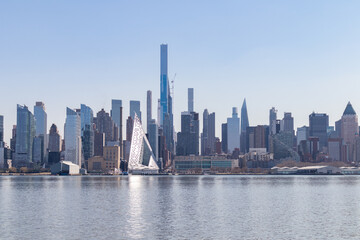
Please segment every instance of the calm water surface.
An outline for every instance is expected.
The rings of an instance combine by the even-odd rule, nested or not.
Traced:
[[[84,177],[20,176],[2,176],[0,180],[0,239],[360,239],[360,176],[132,176],[110,177],[88,176]]]

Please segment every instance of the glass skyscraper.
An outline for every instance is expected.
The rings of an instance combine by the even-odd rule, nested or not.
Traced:
[[[82,157],[81,150],[81,118],[79,114],[75,111],[69,108],[67,108],[66,116],[65,129],[65,160],[71,162],[80,166],[81,168],[81,161]]]
[[[80,114],[81,118],[81,130],[82,146],[84,158],[85,161],[92,157],[94,154],[94,139],[93,118],[93,112],[91,108],[83,104],[81,104]]]
[[[141,122],[141,116],[140,105],[140,101],[136,101],[132,100],[130,102],[130,116],[134,121],[135,117],[135,112]]]
[[[35,106],[34,107],[34,112],[36,135],[36,145],[34,145],[34,152],[36,149],[36,156],[34,153],[34,159],[35,157],[37,158],[33,161],[40,162],[44,162],[46,155],[48,146],[47,127],[47,114],[45,111],[45,106],[43,102],[36,102]]]

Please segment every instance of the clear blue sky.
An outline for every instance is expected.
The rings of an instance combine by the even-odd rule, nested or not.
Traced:
[[[250,125],[267,124],[269,109],[273,106],[279,110],[278,116],[282,117],[284,111],[293,112],[296,126],[308,124],[308,116],[312,111],[329,113],[331,125],[339,119],[348,101],[352,101],[355,111],[360,112],[359,80],[360,76],[360,1],[355,1],[307,0],[289,1],[255,1],[102,1],[2,0],[0,4],[0,77],[1,88],[0,101],[0,114],[5,116],[6,142],[10,137],[12,125],[16,123],[16,104],[26,104],[33,111],[34,101],[43,101],[46,105],[48,116],[48,129],[53,122],[57,124],[62,134],[66,107],[77,108],[83,103],[89,105],[96,112],[103,108],[109,112],[112,98],[122,99],[127,117],[130,99],[141,100],[143,116],[145,116],[146,90],[153,90],[154,116],[159,95],[160,67],[160,43],[169,43],[169,71],[170,79],[176,72],[174,117],[177,131],[180,127],[180,112],[187,109],[187,87],[195,87],[195,110],[202,114],[204,107],[216,112],[217,131],[220,135],[220,124],[228,118],[234,105],[240,109],[244,96],[247,100]]]

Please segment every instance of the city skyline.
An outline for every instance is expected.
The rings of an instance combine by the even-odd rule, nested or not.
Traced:
[[[111,3],[107,5],[72,3],[72,8],[65,8],[63,3],[51,3],[41,4],[24,2],[21,6],[12,2],[1,3],[0,11],[5,20],[0,27],[6,37],[0,39],[2,54],[0,58],[0,79],[5,83],[14,83],[16,94],[9,90],[0,95],[0,100],[4,103],[0,110],[0,115],[4,115],[5,142],[9,142],[12,127],[16,122],[16,104],[26,104],[31,110],[36,101],[43,101],[47,107],[48,125],[55,123],[63,137],[66,107],[77,108],[82,104],[88,105],[96,112],[103,108],[110,113],[112,99],[122,99],[124,108],[123,122],[128,115],[129,99],[141,100],[141,112],[146,113],[146,91],[151,89],[153,96],[153,116],[156,116],[157,99],[160,95],[159,82],[159,45],[166,42],[169,46],[169,81],[175,76],[174,119],[175,130],[180,131],[180,113],[187,108],[187,88],[195,88],[194,110],[200,113],[207,108],[216,113],[216,136],[220,137],[220,125],[225,122],[233,106],[239,108],[246,97],[250,125],[267,124],[268,112],[271,107],[277,108],[280,117],[285,112],[292,112],[295,128],[308,124],[308,115],[312,112],[328,113],[330,126],[340,118],[345,104],[351,100],[355,109],[359,109],[360,98],[356,90],[360,73],[356,65],[360,58],[360,49],[357,43],[360,36],[359,30],[350,27],[360,21],[359,16],[355,11],[357,2],[340,3],[321,1],[315,3],[305,2],[301,4],[297,2],[269,3],[262,1],[256,3],[209,4],[205,6],[200,2],[192,3],[192,8],[187,4],[164,4],[158,9],[155,4],[142,3],[147,10],[142,17],[136,17],[131,14],[138,9],[135,3]],[[168,17],[169,21],[161,25],[164,14]],[[197,18],[197,11],[201,11],[202,19]],[[180,13],[169,11],[177,7]],[[219,16],[217,24],[212,16]],[[93,13],[100,16],[92,20]],[[69,17],[64,22],[63,14]],[[81,6],[82,15],[77,14]],[[187,13],[185,18],[180,10]],[[329,93],[340,97],[330,97]],[[85,23],[83,19],[91,20]],[[152,34],[163,32],[167,34]]]

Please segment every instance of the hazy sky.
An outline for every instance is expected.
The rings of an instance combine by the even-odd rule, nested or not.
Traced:
[[[124,123],[129,110],[129,100],[140,100],[144,119],[146,115],[146,90],[153,90],[153,116],[155,116],[160,84],[160,43],[169,44],[169,75],[171,80],[176,72],[175,87],[174,114],[176,131],[180,129],[180,113],[187,109],[187,87],[195,87],[195,110],[202,114],[204,108],[216,113],[217,133],[220,137],[220,125],[230,116],[233,105],[240,109],[245,96],[247,100],[250,125],[268,124],[269,109],[273,106],[279,110],[277,118],[282,118],[284,111],[292,112],[295,119],[295,126],[308,125],[308,116],[312,111],[329,113],[331,125],[339,119],[348,101],[352,101],[355,111],[360,112],[359,80],[360,76],[360,1],[303,0],[285,1],[264,0],[234,1],[108,1],[2,0],[0,4],[0,114],[5,116],[5,140],[9,143],[12,125],[16,123],[16,104],[26,104],[33,111],[34,101],[44,101],[48,115],[48,129],[52,123],[57,124],[62,134],[65,119],[66,107],[77,108],[83,103],[91,107],[95,113],[101,109],[110,110],[112,98],[122,99],[124,107]]]

